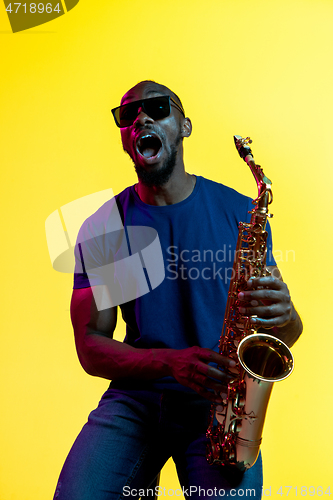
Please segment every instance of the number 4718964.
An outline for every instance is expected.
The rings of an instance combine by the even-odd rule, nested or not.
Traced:
[[[13,13],[18,13],[18,12],[21,6],[23,10],[24,8],[24,13],[30,12],[31,13],[45,13],[43,12],[49,13],[54,12],[52,11],[59,13],[61,12],[60,4],[59,3],[53,8],[52,4],[50,3],[45,4],[43,3],[32,3],[28,4],[28,9],[27,7],[27,3],[9,3],[7,7],[6,6],[6,11],[10,13],[15,12]],[[12,9],[12,5],[14,6]]]
[[[329,497],[331,493],[330,491],[330,487],[328,487],[324,492],[324,488],[322,486],[314,487],[316,486],[305,487],[307,486],[298,487],[300,488],[289,486],[283,486],[288,490],[285,492],[283,492],[283,488],[282,486],[277,490],[277,494],[282,495],[286,494],[284,495],[288,496],[288,494],[292,491],[290,490],[295,490],[295,494],[299,493],[300,495],[304,496],[308,495],[311,496],[318,495],[316,496],[329,495]]]

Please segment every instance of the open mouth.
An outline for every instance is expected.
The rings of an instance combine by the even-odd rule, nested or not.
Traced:
[[[158,155],[162,148],[162,143],[158,136],[154,135],[150,133],[148,134],[146,133],[139,138],[136,144],[137,150],[139,154],[147,159],[153,158]]]

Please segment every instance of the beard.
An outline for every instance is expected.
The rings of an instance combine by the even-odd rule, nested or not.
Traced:
[[[148,187],[152,187],[153,186],[158,187],[162,186],[168,182],[174,170],[178,153],[177,149],[182,139],[180,133],[179,134],[174,143],[170,148],[170,152],[168,156],[159,169],[151,172],[147,171],[142,167],[134,164],[135,170],[137,174],[138,178],[142,183]]]

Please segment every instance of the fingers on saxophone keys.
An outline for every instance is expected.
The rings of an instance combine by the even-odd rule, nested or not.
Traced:
[[[267,287],[273,289],[280,289],[283,282],[276,277],[272,276],[265,276],[267,277],[254,278],[250,278],[247,282],[247,289],[255,289],[258,287]]]
[[[224,389],[221,393],[221,389],[220,389],[215,392],[207,389],[201,388],[196,391],[201,395],[213,403],[220,404],[224,401],[223,400],[227,398],[227,395],[225,390]]]
[[[259,326],[264,328],[267,329],[274,328],[272,327],[276,326],[276,322],[275,319],[271,320],[267,320],[260,318],[253,317],[252,319],[251,317],[251,323],[256,325],[258,328]]]
[[[284,315],[280,315],[282,316],[276,316],[269,318],[251,318],[251,323],[253,323],[266,329],[269,329],[277,326],[280,327],[285,325],[288,321]]]
[[[281,299],[281,292],[276,290],[272,290],[267,288],[262,288],[264,289],[260,289],[249,291],[243,291],[238,294],[238,297],[239,301],[244,302],[250,302],[254,301],[258,302],[263,301],[276,301],[280,299]]]
[[[203,390],[206,394],[205,393],[205,397],[213,402],[217,403],[221,403],[223,400],[227,398],[227,385],[223,385],[219,383],[217,383],[211,380],[207,380],[205,386]]]
[[[228,383],[226,382],[222,383],[217,381],[215,376],[215,380],[208,375],[208,373],[205,375],[198,373],[192,380],[189,386],[199,394],[212,402],[220,404],[227,396],[227,390]]]
[[[210,351],[208,359],[209,359],[209,362],[213,362],[222,367],[232,368],[236,366],[237,363],[232,359],[224,356],[213,351]]]
[[[218,394],[222,392],[225,394],[227,391],[228,384],[235,378],[235,374],[225,371],[220,370],[212,367],[207,373],[207,378],[204,385],[215,391]]]
[[[249,311],[252,311],[252,309],[248,307],[244,307],[244,305],[243,304],[240,308],[239,306],[239,311],[240,313],[248,316],[255,313]],[[256,300],[252,300],[252,301],[245,305],[250,305],[254,307],[256,307],[260,305],[260,303]]]
[[[261,306],[263,307],[259,307],[251,308],[252,307],[242,308],[244,307],[239,308],[239,312],[244,315],[247,316],[267,317],[271,317],[274,315],[274,311],[270,307],[266,306]]]
[[[251,321],[253,323],[258,323],[257,319],[262,320],[269,319],[281,316],[283,314],[283,310],[281,308],[278,304],[272,304],[270,305],[261,306],[253,307],[248,307],[244,309],[242,308],[239,309],[241,313],[247,316],[252,316]]]

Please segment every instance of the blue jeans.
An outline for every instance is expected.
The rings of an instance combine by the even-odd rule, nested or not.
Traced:
[[[262,467],[260,455],[255,465],[244,473],[233,469],[209,465],[205,457],[207,441],[205,434],[207,429],[210,403],[196,394],[177,391],[161,390],[124,389],[118,387],[107,390],[96,409],[89,416],[88,421],[77,438],[66,460],[57,485],[54,500],[115,500],[128,498],[132,500],[139,498],[142,494],[139,490],[148,487],[171,456],[174,460],[184,495],[192,500],[217,499],[229,496],[238,499],[248,497],[259,500],[262,492]],[[159,499],[167,498],[167,486],[166,493],[160,488]],[[175,496],[181,495],[179,490]]]

